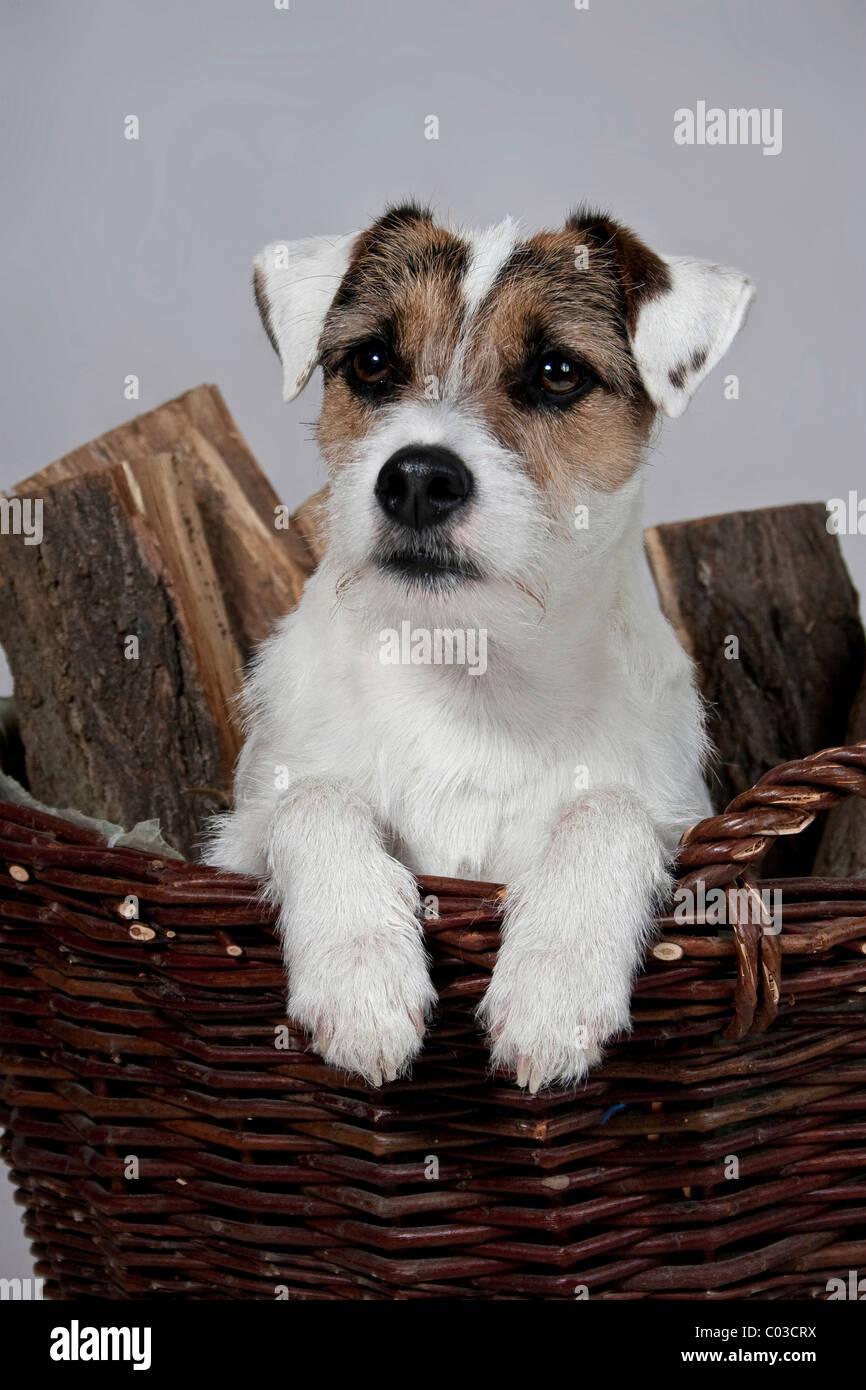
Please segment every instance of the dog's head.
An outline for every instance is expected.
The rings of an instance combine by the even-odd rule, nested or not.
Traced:
[[[409,204],[391,209],[364,233],[270,245],[255,262],[255,292],[266,328],[283,362],[285,399],[294,398],[319,363],[324,371],[324,399],[317,434],[331,479],[329,549],[346,577],[439,603],[470,585],[545,587],[552,551],[561,566],[564,545],[602,544],[616,533],[657,410],[675,417],[733,340],[753,295],[748,281],[738,273],[706,262],[662,257],[605,215],[580,210],[559,230],[525,237],[510,219],[482,232],[460,232],[438,226],[429,211]],[[588,525],[574,528],[577,505],[588,508]]]

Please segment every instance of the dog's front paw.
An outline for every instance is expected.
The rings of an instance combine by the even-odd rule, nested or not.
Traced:
[[[405,933],[374,931],[296,958],[290,971],[289,1014],[309,1032],[313,1048],[331,1067],[360,1076],[376,1087],[406,1071],[421,1047],[427,1017],[436,998],[427,971],[420,936],[415,929]]]
[[[492,1066],[511,1072],[519,1085],[534,1094],[543,1086],[574,1086],[600,1058],[602,1046],[614,1035],[629,1028],[628,990],[602,985],[576,953],[531,949],[508,951],[504,946],[479,1013],[489,1035]]]

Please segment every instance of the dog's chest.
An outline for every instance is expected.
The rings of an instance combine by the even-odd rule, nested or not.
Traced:
[[[378,802],[382,823],[390,828],[393,852],[416,871],[436,872],[459,877],[496,877],[514,873],[519,846],[528,842],[527,808],[553,799],[552,791],[545,792],[545,782],[556,779],[528,760],[513,756],[510,764],[489,733],[453,728],[430,732],[415,739],[412,747],[394,747],[371,791]]]
[[[568,764],[555,738],[543,729],[502,719],[476,688],[447,680],[426,679],[427,671],[416,680],[386,677],[372,685],[358,683],[343,705],[338,741],[329,740],[330,773],[346,778],[373,809],[388,838],[391,851],[416,871],[474,878],[498,878],[513,875],[533,851],[552,810],[568,791]]]

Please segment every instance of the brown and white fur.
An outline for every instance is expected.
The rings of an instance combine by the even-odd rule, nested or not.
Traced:
[[[478,233],[445,229],[423,208],[393,207],[366,232],[269,246],[256,263],[256,291],[265,324],[282,360],[287,400],[299,393],[318,363],[324,370],[324,400],[317,433],[330,478],[326,553],[300,601],[260,652],[245,687],[247,738],[237,770],[234,808],[216,825],[209,862],[262,876],[277,904],[289,984],[288,1007],[327,1062],[379,1084],[404,1072],[418,1052],[435,997],[425,960],[414,871],[504,881],[507,895],[500,956],[478,1015],[489,1034],[492,1061],[530,1088],[578,1081],[609,1038],[628,1028],[631,986],[681,831],[707,812],[702,711],[689,661],[645,589],[642,576],[641,465],[656,411],[679,416],[697,385],[727,349],[745,316],[753,290],[740,274],[702,261],[660,257],[605,215],[579,211],[558,231],[525,236],[511,219]],[[410,628],[487,631],[487,672],[456,664],[383,664],[380,633]]]

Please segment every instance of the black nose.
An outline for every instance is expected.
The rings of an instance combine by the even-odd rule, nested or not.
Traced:
[[[375,493],[380,504],[388,516],[416,530],[436,526],[450,518],[469,498],[473,489],[472,475],[457,455],[441,446],[408,446],[396,452],[382,467],[375,486]]]

